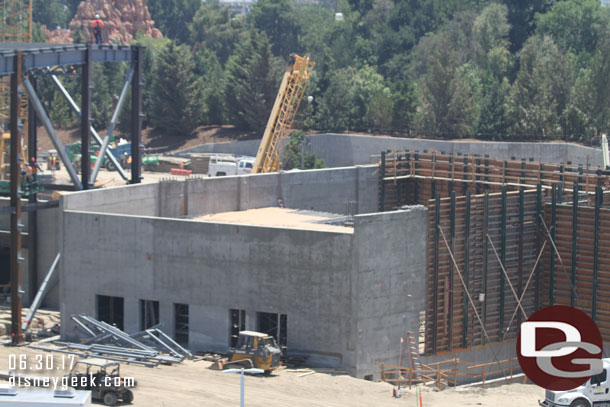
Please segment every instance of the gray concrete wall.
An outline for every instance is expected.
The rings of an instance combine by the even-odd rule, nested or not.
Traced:
[[[288,346],[291,350],[324,355],[335,355],[346,362],[351,360],[346,345],[351,333],[351,288],[349,283],[351,268],[351,234],[198,222],[192,221],[65,211],[63,217],[63,247],[67,249],[62,263],[61,288],[62,335],[74,338],[73,326],[68,317],[76,312],[96,315],[95,294],[125,297],[125,329],[129,332],[138,331],[138,299],[160,300],[161,320],[170,321],[164,328],[172,334],[173,315],[167,315],[175,303],[190,304],[190,346],[200,350],[225,351],[229,340],[230,324],[229,309],[246,309],[250,314],[260,312],[288,314]]]
[[[426,253],[427,209],[422,206],[415,206],[400,211],[354,216],[353,270],[352,291],[357,294],[354,299],[352,312],[357,320],[355,344],[357,351],[357,377],[374,374],[378,369],[377,362],[398,364],[400,356],[400,339],[407,331],[419,332],[419,313],[425,309],[426,293]]]
[[[377,165],[352,167],[252,175],[205,178],[188,178],[184,180],[163,181],[159,183],[159,193],[158,216],[167,217],[179,217],[184,216],[195,217],[213,213],[243,210],[278,206],[278,197],[282,197],[287,208],[304,209],[335,213],[347,213],[348,203],[354,203],[355,213],[369,213],[377,210]]]
[[[146,183],[148,184],[127,185],[125,186],[75,192],[62,195],[63,207],[66,210],[84,210],[93,212],[125,214],[130,215],[155,216],[159,213],[158,205],[159,183]]]
[[[601,148],[593,148],[571,143],[540,143],[433,140],[380,136],[335,134],[318,134],[309,136],[311,144],[311,152],[323,159],[328,167],[340,167],[372,163],[376,162],[381,151],[390,150],[395,151],[408,149],[413,150],[435,150],[449,154],[454,153],[488,155],[493,158],[508,159],[514,157],[518,159],[525,158],[542,159],[543,162],[558,163],[570,161],[574,164],[586,165],[587,161],[592,166],[603,166]],[[178,154],[185,155],[189,153],[200,152],[230,153],[234,154],[255,156],[257,151],[260,140],[238,141],[240,142],[212,143],[183,150]]]

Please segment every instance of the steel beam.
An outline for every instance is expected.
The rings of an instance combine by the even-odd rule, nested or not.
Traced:
[[[11,74],[10,81],[10,206],[15,209],[15,213],[11,214],[10,223],[10,236],[11,240],[10,249],[10,287],[11,309],[11,341],[13,345],[19,344],[23,341],[23,337],[21,329],[21,313],[22,309],[21,298],[21,230],[20,219],[21,215],[20,210],[20,175],[19,148],[20,144],[19,129],[19,84],[22,74],[22,56],[19,51],[14,59],[16,73]]]
[[[484,197],[484,208],[483,231],[483,262],[482,287],[484,299],[482,306],[482,318],[483,324],[486,324],[487,308],[487,292],[488,270],[488,240],[486,237],[489,232],[489,190],[486,190]],[[484,336],[481,338],[482,344],[485,344],[485,338]]]
[[[27,77],[23,77],[23,83],[26,91],[29,97],[30,102],[33,106],[39,118],[42,122],[64,165],[73,183],[80,191],[83,187],[74,168],[67,155],[62,143],[57,136],[53,127],[51,121],[46,112],[31,83]]]
[[[437,194],[435,198],[435,217],[434,224],[435,228],[434,243],[434,265],[433,288],[433,314],[432,318],[433,322],[432,339],[432,353],[436,353],[437,349],[438,314],[439,282],[439,256],[440,234],[440,195]]]
[[[453,296],[454,289],[453,285],[454,273],[454,268],[453,264],[450,264],[449,271],[449,298],[448,315],[447,317],[449,321],[448,325],[449,333],[449,350],[453,351],[453,330],[454,308],[454,294]],[[452,253],[455,251],[455,229],[456,207],[456,194],[453,190],[450,195],[450,233],[449,240]]]
[[[501,197],[502,201],[501,218],[501,249],[500,262],[501,268],[506,262],[506,251],[507,219],[507,188],[505,185],[502,189],[502,193]],[[500,283],[499,316],[499,338],[503,338],[504,324],[505,288],[505,277],[502,271],[500,273]]]
[[[134,74],[132,81],[132,102],[131,111],[132,115],[131,122],[131,177],[131,184],[141,183],[141,150],[142,112],[142,89],[143,67],[143,48],[139,46],[134,46],[133,51]]]
[[[37,211],[28,211],[28,280],[29,284],[28,291],[28,298],[30,305],[34,300],[35,294],[38,288],[38,275],[37,271],[38,265],[38,258],[37,254],[38,250],[37,212]],[[30,163],[33,161],[37,164],[37,130],[36,113],[31,103],[28,106],[28,159]],[[38,199],[37,194],[30,193],[28,199],[29,204],[35,205]],[[37,85],[35,77],[31,81],[35,90]]]
[[[48,291],[53,285],[49,283],[54,274],[55,270],[60,258],[60,253],[58,253],[55,258],[40,288],[37,292],[35,297],[32,301],[27,314],[25,320],[22,325],[22,330],[26,332],[31,323],[33,318],[41,303]]]
[[[556,220],[557,196],[558,195],[557,184],[553,184],[552,189],[551,216],[551,227],[550,231],[551,243],[555,242]],[[556,255],[554,251],[551,251],[550,257],[549,276],[549,305],[554,305],[554,297],[555,263],[555,257]]]
[[[14,59],[16,50],[22,50],[23,56],[23,69],[26,70],[42,68],[50,66],[61,66],[80,65],[84,64],[87,57],[87,46],[82,44],[66,45],[42,44],[23,44],[0,44],[0,76],[7,76],[15,72],[15,66]],[[134,56],[133,47],[120,45],[91,45],[92,52],[90,61],[95,62],[132,62]]]
[[[572,243],[571,266],[571,284],[572,288],[570,298],[570,304],[572,307],[574,306],[576,290],[576,274],[577,270],[576,266],[577,262],[577,247],[578,225],[578,201],[579,193],[578,195],[579,184],[578,180],[574,182],[573,193],[573,200],[572,207],[573,211],[572,228]]]
[[[469,284],[470,260],[470,229],[471,207],[471,196],[470,192],[467,192],[466,199],[465,229],[465,242],[464,265],[464,282],[467,289],[470,289]],[[466,293],[464,293],[463,316],[463,331],[462,344],[463,348],[468,348],[468,303],[466,300]]]
[[[82,111],[81,118],[81,180],[83,187],[85,190],[89,189],[90,159],[90,141],[89,134],[90,136],[91,106],[91,87],[90,83],[91,71],[91,47],[89,44],[86,51],[84,64],[81,67],[81,107]]]
[[[128,93],[130,84],[135,70],[132,67],[128,72],[118,101],[101,146],[99,153],[90,181],[91,185],[94,185],[103,161],[102,157],[105,155],[109,145],[110,139],[113,133],[121,112]]]
[[[80,108],[73,99],[69,93],[63,85],[57,76],[53,75],[52,78],[55,83],[67,101],[70,106],[75,112],[81,118],[82,113]],[[106,153],[107,158],[110,159],[117,169],[119,173],[124,180],[128,181],[128,177],[120,163],[116,158],[111,152],[112,151],[107,150]],[[90,125],[90,130],[91,134],[96,140],[100,145],[104,142],[94,128]]]
[[[382,212],[385,210],[385,181],[384,181],[386,169],[386,152],[382,150],[381,155],[381,166],[379,178],[380,187],[379,196],[379,211]]]
[[[600,222],[600,209],[603,202],[603,191],[600,185],[596,187],[596,188],[594,218],[594,244],[593,248],[594,252],[593,266],[592,301],[592,318],[596,323],[597,315],[597,305],[598,283],[599,255]]]

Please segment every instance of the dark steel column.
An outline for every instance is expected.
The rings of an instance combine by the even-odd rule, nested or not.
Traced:
[[[385,210],[385,182],[384,177],[385,179],[386,165],[386,152],[382,150],[381,155],[381,166],[379,174],[379,181],[380,185],[379,186],[380,190],[379,195],[379,211],[382,212]]]
[[[571,264],[571,285],[570,304],[573,308],[575,302],[576,294],[577,253],[578,227],[578,214],[579,182],[575,180],[573,188],[573,203],[572,207],[573,211],[572,226],[572,241]]]
[[[19,190],[20,176],[19,153],[19,129],[18,125],[19,115],[19,102],[18,87],[22,73],[22,53],[18,51],[15,60],[15,73],[11,74],[10,81],[10,204],[14,211],[11,215],[10,224],[10,277],[11,299],[11,339],[13,344],[20,344],[23,340],[21,326],[21,298],[20,294],[21,276],[21,233],[19,224],[21,212]]]
[[[469,282],[470,266],[470,223],[471,201],[471,196],[470,192],[467,192],[466,199],[465,229],[464,277],[464,282],[466,287],[470,290]],[[463,329],[462,346],[466,349],[468,346],[468,331],[469,327],[468,308],[468,302],[467,293],[464,291],[463,298]]]
[[[91,104],[91,89],[90,85],[91,69],[91,47],[89,44],[87,47],[85,62],[81,67],[82,70],[81,75],[81,113],[81,180],[83,189],[85,190],[89,189],[90,169],[90,157],[89,152]]]
[[[38,273],[37,275],[38,261],[37,253],[38,247],[37,222],[37,210],[28,211],[28,300],[31,305],[36,295],[38,288]],[[28,160],[37,162],[37,131],[36,112],[30,102],[28,110]],[[37,202],[37,194],[31,192],[27,202],[34,204]],[[36,79],[32,76],[31,81],[36,90]]]
[[[440,223],[440,195],[435,195],[435,210],[434,233],[434,264],[433,287],[433,311],[432,322],[433,326],[432,333],[432,353],[436,353],[437,351],[438,312],[439,313],[438,305],[439,297],[438,289],[439,291],[439,255],[440,235],[440,231],[439,227]]]
[[[140,46],[134,46],[134,73],[132,81],[132,108],[131,127],[131,155],[132,159],[131,166],[132,177],[131,182],[133,184],[141,182],[141,150],[140,145],[141,141],[142,119],[142,70],[143,48]]]

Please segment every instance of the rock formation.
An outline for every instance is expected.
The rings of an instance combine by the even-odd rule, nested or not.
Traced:
[[[157,38],[162,36],[161,32],[155,28],[148,9],[145,0],[86,0],[79,4],[76,14],[69,24],[69,30],[57,29],[53,31],[49,31],[44,27],[45,34],[48,42],[57,43],[73,43],[75,31],[79,31],[84,42],[95,42],[91,28],[91,22],[97,13],[104,22],[103,34],[104,44],[128,44],[135,38],[138,31],[142,31],[146,35]]]

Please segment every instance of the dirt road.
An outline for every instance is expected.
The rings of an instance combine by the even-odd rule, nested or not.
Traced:
[[[286,369],[268,377],[246,376],[246,405],[254,407],[285,406],[314,406],[329,407],[372,406],[416,406],[415,389],[407,390],[400,399],[392,398],[392,386],[386,383],[375,383],[353,378],[343,374],[316,373],[303,376],[303,372]],[[181,364],[151,368],[123,365],[120,370],[123,376],[135,377],[138,383],[135,393],[134,406],[143,407],[239,406],[239,374],[227,374],[210,369],[211,362],[199,361],[186,361]],[[476,406],[498,407],[505,406],[537,406],[537,400],[543,397],[544,391],[533,385],[512,384],[487,389],[473,388],[446,389],[440,392],[429,388],[423,388],[423,405],[437,407]],[[8,370],[10,355],[27,355],[32,367],[37,351],[23,347],[16,348],[0,346],[0,370]],[[31,369],[28,374],[44,376],[60,376],[66,373],[57,369],[51,371]],[[60,366],[62,356],[54,353],[56,366]]]

